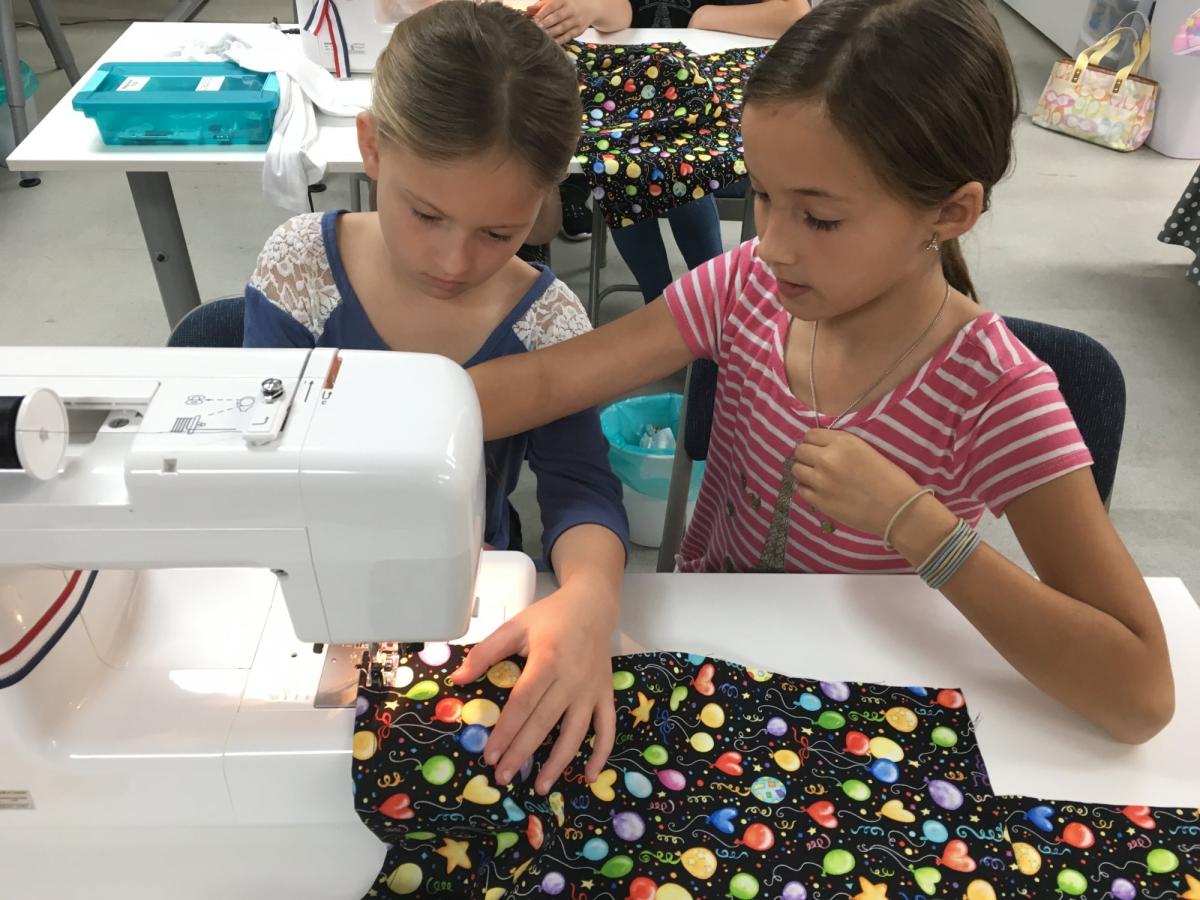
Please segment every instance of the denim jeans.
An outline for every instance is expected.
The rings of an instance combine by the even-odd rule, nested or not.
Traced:
[[[647,304],[660,296],[673,279],[658,219],[645,219],[633,225],[612,230],[613,241],[634,276]],[[670,225],[672,234],[690,270],[723,253],[717,204],[710,194],[702,198],[669,210],[665,217]]]

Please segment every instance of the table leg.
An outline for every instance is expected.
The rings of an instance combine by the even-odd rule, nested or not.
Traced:
[[[19,54],[16,36],[16,25],[13,7],[13,0],[0,0],[0,58],[3,62],[4,79],[7,86],[7,101],[12,124],[15,145],[19,146],[28,134],[28,123],[26,114],[24,88],[21,76]],[[41,181],[31,173],[15,173],[20,179],[22,188],[35,186]]]
[[[169,175],[161,172],[128,172],[127,176],[134,202],[155,273],[168,322],[172,328],[192,309],[200,305],[200,298]]]
[[[206,5],[209,0],[178,0],[173,9],[164,18],[164,22],[184,22],[191,21]]]
[[[55,60],[57,66],[63,70],[71,84],[78,82],[80,75],[53,4],[53,0],[29,0],[41,29],[44,38]]]
[[[740,238],[743,243],[753,238],[756,234],[756,228],[754,198],[754,192],[747,184],[745,202],[743,211]]]
[[[607,234],[599,201],[593,201],[593,221],[589,263],[589,277],[587,301],[587,314],[594,327],[598,322],[598,317],[600,298],[600,274],[604,261],[604,245],[607,240]]]

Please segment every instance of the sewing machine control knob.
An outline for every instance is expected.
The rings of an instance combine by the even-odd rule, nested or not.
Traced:
[[[294,384],[290,390],[282,379],[275,377],[270,377],[261,381],[258,392],[263,401],[256,406],[256,397],[247,396],[249,416],[240,429],[247,444],[252,446],[269,444],[278,438],[286,419],[291,397],[298,388]]]
[[[283,397],[284,393],[284,386],[282,381],[277,378],[267,378],[262,382],[261,387],[262,395],[267,403],[272,403]]]

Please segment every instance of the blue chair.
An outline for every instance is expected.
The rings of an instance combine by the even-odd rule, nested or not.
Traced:
[[[177,323],[168,340],[167,347],[237,348],[243,346],[244,324],[244,297],[238,296],[209,301],[191,310]]]
[[[1065,400],[1095,461],[1092,470],[1099,494],[1106,507],[1110,503],[1122,441],[1126,406],[1125,381],[1118,362],[1102,344],[1081,332],[1037,322],[1005,317],[1010,330],[1056,373]],[[681,417],[683,424],[674,459],[663,533],[658,559],[658,572],[672,572],[685,527],[687,495],[692,463],[707,458],[717,379],[717,365],[710,360],[697,360],[689,368]]]

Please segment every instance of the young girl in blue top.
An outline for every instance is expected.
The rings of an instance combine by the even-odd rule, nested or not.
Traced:
[[[513,256],[534,225],[543,200],[563,177],[577,142],[581,112],[574,69],[560,49],[533,21],[499,4],[445,0],[401,22],[377,64],[372,110],[358,119],[358,136],[366,173],[377,183],[378,213],[303,215],[286,222],[269,239],[246,291],[245,345],[254,347],[315,346],[438,353],[470,367],[487,360],[545,347],[590,329],[580,301],[547,269],[534,267]],[[537,476],[545,556],[559,578],[561,589],[509,621],[487,641],[490,653],[527,655],[525,670],[489,740],[486,756],[505,783],[561,719],[559,741],[535,783],[544,794],[578,749],[590,723],[597,733],[587,775],[598,775],[612,743],[614,723],[609,641],[617,613],[628,528],[619,485],[607,463],[607,445],[592,409],[486,445],[486,542],[499,550],[519,546],[509,500],[525,458]]]

